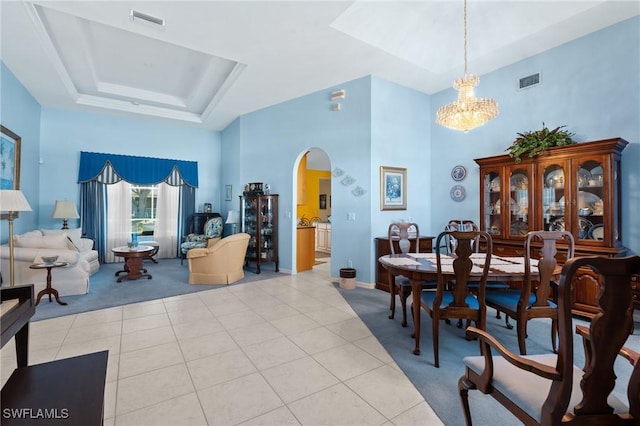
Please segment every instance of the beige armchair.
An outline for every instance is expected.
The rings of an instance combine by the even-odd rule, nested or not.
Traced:
[[[189,284],[230,284],[244,278],[243,266],[245,261],[245,256],[250,236],[245,233],[239,233],[221,239],[211,244],[206,248],[195,248],[188,251],[187,255],[189,270]]]

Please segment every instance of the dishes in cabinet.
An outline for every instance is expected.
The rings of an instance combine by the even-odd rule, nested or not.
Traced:
[[[579,188],[583,188],[589,186],[589,182],[591,178],[591,173],[587,170],[581,167],[578,171],[577,175],[578,179],[578,186]]]
[[[545,182],[548,187],[559,189],[564,189],[564,171],[561,169],[556,169],[547,174]]]
[[[517,202],[512,198],[510,200],[510,210],[512,214],[514,214],[518,213],[519,209]],[[497,200],[493,206],[493,209],[492,213],[495,214],[500,214],[501,212],[501,200]]]
[[[603,240],[604,236],[604,227],[602,224],[598,224],[593,226],[589,229],[588,234],[589,239],[599,240]]]
[[[581,239],[586,239],[590,238],[589,233],[590,229],[594,226],[593,223],[586,219],[581,217],[580,219],[579,217],[579,229],[578,238]]]
[[[527,176],[521,173],[516,173],[511,176],[510,181],[511,189],[512,191],[524,189],[528,189],[528,180]]]
[[[593,193],[586,191],[578,191],[578,210],[587,209],[596,210],[595,207],[603,204],[602,199],[597,195]],[[558,201],[562,205],[564,205],[564,197],[560,197],[562,198]]]
[[[565,222],[564,217],[562,217],[552,221],[550,224],[550,230],[555,231],[564,231],[565,229]]]
[[[491,180],[489,187],[492,192],[499,192],[500,190],[500,177],[498,176]]]
[[[521,220],[517,220],[513,222],[512,222],[510,227],[510,231],[511,235],[518,236],[523,236],[527,234],[529,230],[529,226],[527,222]]]
[[[601,166],[597,166],[597,167],[592,168],[590,172],[591,175],[603,175],[603,169]]]

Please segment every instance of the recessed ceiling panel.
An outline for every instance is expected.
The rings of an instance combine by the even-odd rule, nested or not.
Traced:
[[[213,101],[227,80],[237,68],[239,63],[157,39],[46,8],[37,5],[37,11],[51,42],[78,94],[120,101],[127,101],[136,105],[147,105],[198,114],[202,114]]]

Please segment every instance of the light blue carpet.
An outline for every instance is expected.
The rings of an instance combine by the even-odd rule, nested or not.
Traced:
[[[32,319],[34,321],[106,308],[173,296],[200,291],[224,287],[217,285],[188,285],[188,268],[186,260],[181,266],[180,259],[159,259],[157,264],[150,262],[145,262],[145,266],[153,278],[149,279],[127,280],[117,283],[115,273],[123,268],[123,263],[102,264],[99,271],[90,277],[90,289],[88,295],[62,296],[61,300],[69,304],[65,306],[57,304],[54,300],[50,303],[47,296],[43,297],[36,309],[36,313]],[[274,272],[274,264],[264,264],[261,268],[261,274],[255,274],[255,268],[251,267],[245,268],[245,278],[233,285],[276,277],[284,274]],[[55,289],[55,276],[53,285]]]

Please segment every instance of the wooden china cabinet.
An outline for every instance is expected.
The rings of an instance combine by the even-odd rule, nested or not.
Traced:
[[[621,243],[620,179],[621,155],[628,142],[618,138],[551,148],[535,158],[524,157],[520,164],[508,155],[493,156],[474,160],[480,167],[480,215],[481,229],[492,235],[494,254],[501,255],[522,256],[524,252],[524,239],[527,232],[534,230],[566,230],[572,232],[576,242],[575,251],[577,256],[596,255],[613,257],[626,255],[627,250]],[[590,316],[597,312],[596,300],[600,289],[599,277],[588,269],[575,279],[573,285],[572,304],[575,313]]]
[[[278,195],[265,195],[258,194],[254,195],[244,195],[240,196],[240,214],[241,232],[248,233],[250,237],[244,263],[255,262],[256,266],[256,273],[260,275],[261,269],[261,264],[274,262],[275,266],[275,272],[279,272],[278,239]]]

